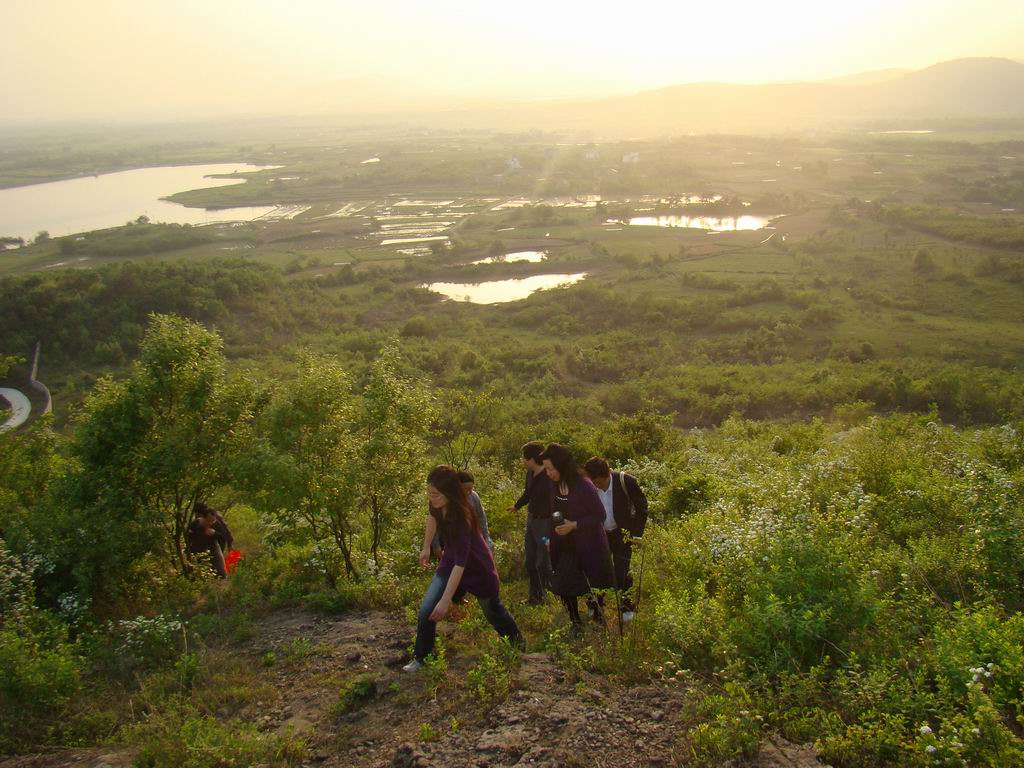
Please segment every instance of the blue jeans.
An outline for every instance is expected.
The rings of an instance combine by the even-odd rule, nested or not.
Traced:
[[[436,636],[436,623],[428,618],[443,596],[448,579],[436,573],[427,589],[418,611],[417,630],[414,653],[416,659],[422,660],[433,652]],[[501,637],[506,638],[514,643],[519,641],[520,633],[514,620],[501,601],[498,594],[490,598],[477,598],[484,616]]]

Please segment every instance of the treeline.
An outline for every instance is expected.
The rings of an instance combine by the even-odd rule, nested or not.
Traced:
[[[226,162],[265,162],[264,156],[250,148],[227,147],[213,141],[172,141],[135,145],[126,136],[120,141],[114,139],[115,148],[97,144],[93,149],[76,149],[73,145],[45,142],[44,146],[9,149],[0,160],[0,186],[40,183],[53,180],[81,177],[136,168],[167,165]]]
[[[963,195],[963,200],[967,202],[978,202],[996,204],[1006,207],[1024,208],[1024,170],[1016,170],[1004,175],[997,175],[973,181]]]
[[[136,355],[148,315],[154,312],[171,313],[220,327],[237,348],[264,349],[275,334],[346,317],[345,313],[326,301],[316,285],[309,282],[286,282],[278,269],[239,259],[198,262],[130,262],[87,271],[65,271],[0,279],[0,324],[4,329],[3,348],[11,354],[23,354],[41,339],[50,365],[58,367],[73,363],[90,368],[96,365],[119,364]]]
[[[1017,371],[947,362],[912,360],[899,361],[859,361],[789,362],[768,366],[748,366],[725,364],[720,366],[682,365],[665,374],[645,378],[643,387],[627,382],[609,389],[605,399],[609,408],[618,411],[645,401],[658,403],[659,408],[677,413],[681,423],[705,426],[717,425],[734,413],[753,419],[768,419],[806,415],[828,415],[852,406],[879,413],[926,411],[934,407],[944,420],[956,423],[986,424],[1024,417],[1024,385]]]
[[[564,319],[566,325],[583,334],[631,328],[669,330],[676,332],[714,329],[729,330],[728,311],[763,304],[784,304],[792,313],[791,320],[797,324],[816,325],[836,319],[833,313],[831,319],[824,297],[814,292],[784,286],[771,277],[742,285],[732,284],[718,295],[689,295],[684,289],[690,286],[703,288],[701,278],[688,275],[677,276],[665,275],[682,289],[678,294],[653,296],[649,292],[632,290],[627,280],[611,284],[586,281],[569,291],[543,294],[534,298],[528,305],[511,309],[516,321],[557,323]],[[750,319],[756,328],[765,319]],[[648,273],[653,273],[656,267],[650,267]]]
[[[59,252],[62,256],[82,256],[116,258],[144,256],[189,248],[214,242],[220,238],[208,228],[194,227],[187,224],[151,224],[144,216],[124,227],[89,232],[82,235],[62,237],[57,241]]]
[[[276,351],[281,344],[302,345],[347,357],[360,367],[390,334],[402,335],[411,369],[446,387],[476,389],[494,385],[516,398],[538,391],[548,399],[588,398],[609,413],[629,413],[646,404],[686,425],[714,426],[735,412],[754,419],[829,414],[846,404],[864,402],[882,413],[916,411],[935,405],[943,418],[958,423],[992,423],[1021,413],[1015,339],[942,353],[945,338],[909,322],[880,337],[876,319],[865,325],[864,312],[925,310],[955,320],[959,312],[977,326],[976,300],[958,297],[977,286],[922,282],[913,257],[881,263],[845,255],[845,245],[830,243],[822,256],[797,252],[806,281],[674,272],[670,262],[626,270],[613,280],[586,281],[570,289],[538,293],[528,301],[494,308],[446,302],[414,283],[438,275],[437,257],[408,263],[402,271],[336,270],[317,280],[289,280],[276,268],[240,261],[122,264],[91,271],[55,272],[0,280],[0,319],[5,329],[3,352],[24,355],[41,339],[50,371],[87,371],[68,384],[71,400],[103,366],[120,366],[134,356],[150,311],[173,313],[217,327],[224,337],[227,356],[278,366],[291,355]],[[1008,272],[1004,259],[976,264],[976,271]],[[659,280],[658,291],[636,290],[636,279]],[[991,318],[1002,322],[999,299]],[[827,282],[813,276],[832,270]]]
[[[887,204],[876,206],[875,213],[882,221],[929,233],[950,240],[1000,248],[1024,248],[1024,224],[1012,216],[975,216],[936,206]]]

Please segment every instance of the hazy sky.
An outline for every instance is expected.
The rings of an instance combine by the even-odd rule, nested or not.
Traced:
[[[365,103],[393,91],[406,104],[439,93],[525,98],[610,95],[685,82],[708,80],[751,82],[824,78],[889,67],[916,68],[964,56],[999,56],[1024,60],[1024,2],[1017,0],[862,0],[840,4],[828,0],[768,2],[564,2],[560,0],[447,0],[378,2],[329,0],[0,0],[0,24],[5,31],[0,50],[0,120],[163,118],[306,111],[340,111],[344,105],[326,94],[347,93],[348,103]]]

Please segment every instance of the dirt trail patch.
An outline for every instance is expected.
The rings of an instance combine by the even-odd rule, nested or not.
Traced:
[[[394,618],[374,613],[335,619],[292,613],[272,616],[260,626],[257,653],[287,646],[298,638],[309,640],[314,650],[298,670],[283,667],[277,672],[283,696],[281,704],[264,725],[282,730],[291,726],[304,733],[311,746],[311,763],[327,766],[394,766],[398,768],[436,768],[530,766],[545,768],[584,766],[588,768],[679,765],[688,763],[688,755],[680,753],[678,716],[685,694],[680,690],[653,685],[624,688],[609,685],[604,676],[584,674],[583,680],[567,675],[548,654],[524,654],[510,697],[483,716],[462,706],[457,723],[453,723],[450,702],[431,698],[427,673],[405,674],[400,667],[407,659],[412,627]],[[803,768],[818,765],[811,750],[779,740],[765,742],[755,763],[760,768]],[[361,674],[373,677],[373,698],[352,712],[339,715],[333,708],[344,680]],[[461,674],[473,664],[473,658],[449,657],[450,670]],[[438,625],[442,635],[454,632],[452,623]]]
[[[135,755],[134,751],[114,748],[82,749],[52,750],[42,754],[28,755],[0,761],[0,768],[128,768],[132,766]]]
[[[517,672],[516,688],[507,700],[482,718],[467,710],[454,726],[448,702],[432,700],[426,673],[402,674],[411,629],[378,614],[332,620],[313,617],[278,619],[262,633],[264,648],[285,647],[297,637],[308,639],[315,649],[299,675],[283,668],[279,674],[284,699],[278,710],[263,719],[268,727],[304,726],[315,760],[326,766],[515,766],[628,766],[669,765],[683,757],[672,753],[677,734],[669,714],[679,710],[679,694],[657,686],[606,690],[602,677],[577,681],[565,674],[547,654],[526,654]],[[374,676],[375,698],[357,710],[339,717],[331,711],[342,679],[360,673]],[[471,659],[450,658],[450,668],[458,673]],[[434,741],[422,742],[424,731]]]
[[[486,713],[465,702],[455,707],[443,688],[437,694],[428,671],[406,674],[400,668],[408,660],[413,628],[401,619],[381,613],[366,613],[333,618],[289,609],[272,614],[257,622],[255,637],[243,650],[265,673],[280,695],[272,705],[252,704],[240,714],[266,732],[299,734],[310,747],[306,765],[330,768],[502,768],[508,766],[613,768],[684,765],[690,762],[680,739],[685,691],[673,687],[645,685],[626,688],[610,684],[604,675],[568,675],[549,654],[523,654],[508,698]],[[132,751],[111,749],[67,751],[0,761],[0,768],[54,768],[58,766],[126,768],[132,763]],[[759,768],[807,768],[818,765],[811,749],[776,740],[765,742],[753,765]],[[454,653],[449,656],[449,674],[463,677],[476,661],[471,654]],[[359,700],[349,707],[338,703],[343,691],[352,689],[353,680],[363,683]],[[440,634],[450,636],[457,630],[451,622],[439,624]]]

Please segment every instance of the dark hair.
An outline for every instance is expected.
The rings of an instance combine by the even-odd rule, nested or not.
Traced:
[[[521,446],[522,458],[532,460],[539,463],[541,461],[540,457],[545,449],[543,444],[539,441],[531,441]]]
[[[539,457],[540,461],[548,460],[559,473],[561,481],[569,482],[573,478],[579,475],[579,470],[575,459],[569,449],[562,445],[555,443],[550,443]]]
[[[474,531],[479,531],[479,523],[474,508],[470,503],[460,480],[459,473],[453,467],[446,465],[438,465],[428,474],[427,483],[435,488],[446,497],[448,504],[448,513],[444,518],[443,526],[450,532],[464,527]]]
[[[475,479],[472,473],[466,470],[458,470],[458,476],[460,483],[475,483]]]
[[[211,514],[216,514],[215,510],[204,502],[200,500],[195,502],[194,507],[194,517],[198,518],[207,516]]]
[[[605,459],[595,456],[587,460],[584,466],[584,470],[591,479],[610,477],[610,468],[608,463]]]

